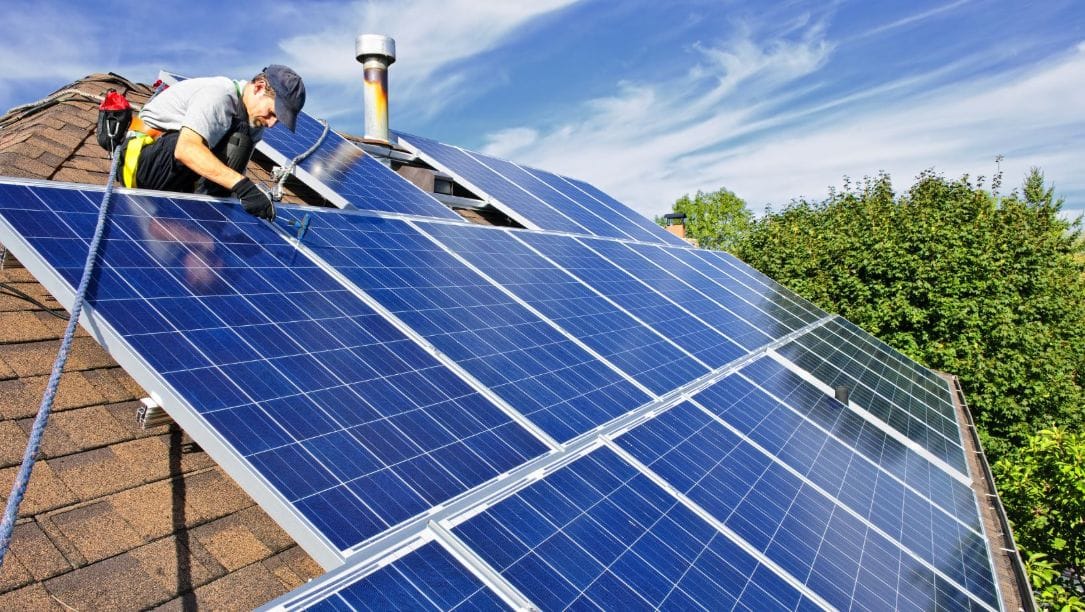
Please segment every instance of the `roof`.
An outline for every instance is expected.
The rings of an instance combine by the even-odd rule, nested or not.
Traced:
[[[136,424],[136,409],[145,393],[84,330],[79,329],[20,515],[10,552],[0,571],[0,609],[96,609],[200,606],[217,609],[253,608],[323,573],[322,569],[174,424],[142,431]],[[66,324],[42,308],[0,290],[0,499],[6,500]],[[73,91],[65,100],[29,114],[11,113],[0,119],[0,175],[104,185],[110,161],[93,136],[97,103]],[[151,90],[113,75],[95,74],[64,88],[98,96],[111,86],[126,94],[133,103],[143,103]],[[35,279],[8,255],[0,272],[0,281],[28,294],[52,310],[60,307]],[[316,202],[319,197],[288,180],[289,200]],[[269,180],[268,161],[252,164],[250,174]]]
[[[65,373],[43,451],[24,505],[14,547],[0,574],[0,605],[37,608],[90,607],[175,607],[252,608],[323,572],[254,502],[175,425],[143,431],[135,425],[134,412],[144,391],[81,330]],[[0,271],[0,280],[37,299],[43,306],[0,295],[0,492],[9,488],[65,324],[45,311],[59,306],[26,271],[17,267]],[[30,113],[18,110],[0,120],[0,175],[85,183],[104,183],[109,160],[93,138],[95,103],[76,93],[73,98]],[[72,86],[95,96],[108,87],[119,87],[137,103],[146,99],[150,89],[110,75],[92,75]],[[301,185],[288,183],[289,201],[322,204],[322,198]],[[250,166],[250,175],[269,181],[271,162],[258,155]],[[501,221],[484,209],[460,213],[477,221]],[[988,534],[994,533],[994,522],[988,517]]]

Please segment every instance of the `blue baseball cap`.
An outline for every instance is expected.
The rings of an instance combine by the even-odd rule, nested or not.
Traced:
[[[291,132],[295,131],[297,113],[301,111],[306,99],[306,90],[302,79],[295,71],[284,65],[273,64],[266,67],[263,71],[267,78],[269,84],[275,92],[275,106],[276,118],[284,124]]]

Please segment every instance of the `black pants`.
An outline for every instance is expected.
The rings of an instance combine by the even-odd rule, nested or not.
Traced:
[[[194,192],[198,175],[174,157],[179,134],[176,130],[165,133],[141,150],[135,178],[136,188],[189,193]],[[123,167],[123,157],[119,163],[119,167]]]
[[[175,151],[180,132],[172,131],[163,134],[152,143],[142,148],[136,173],[136,188],[188,193],[205,193],[219,197],[229,195],[229,190],[205,180],[175,158]],[[253,143],[247,132],[235,131],[226,135],[212,152],[224,163],[243,175],[253,150]],[[119,168],[123,168],[123,156],[119,163]]]

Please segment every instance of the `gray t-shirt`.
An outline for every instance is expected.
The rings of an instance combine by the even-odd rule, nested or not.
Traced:
[[[209,148],[214,148],[230,130],[235,121],[248,128],[248,117],[241,103],[239,93],[245,87],[246,81],[236,82],[226,77],[205,77],[184,80],[170,86],[148,102],[140,113],[140,117],[152,127],[166,131],[176,131],[186,127],[201,135],[206,141]],[[258,142],[262,136],[262,128],[250,128],[249,132],[254,142]]]

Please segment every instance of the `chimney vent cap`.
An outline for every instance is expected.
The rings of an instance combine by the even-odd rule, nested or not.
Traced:
[[[390,37],[378,34],[361,34],[356,39],[356,60],[363,63],[369,57],[376,56],[384,58],[389,66],[395,61],[395,41]]]

